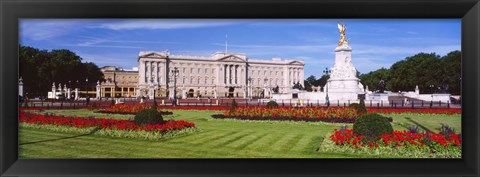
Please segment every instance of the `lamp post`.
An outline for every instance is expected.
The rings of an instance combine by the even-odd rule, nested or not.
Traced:
[[[174,99],[172,105],[175,106],[177,105],[176,90],[176,82],[179,72],[178,68],[176,67],[174,67],[173,71],[172,69],[172,74],[174,78],[174,96],[173,94]]]
[[[88,91],[87,86],[88,82],[88,78],[86,78],[85,88],[86,92],[86,97],[88,97]]]
[[[330,104],[329,102],[328,89],[328,88],[328,79],[325,85],[326,91],[326,102],[328,108]],[[324,74],[328,76],[331,72],[331,71],[327,66],[323,72]]]

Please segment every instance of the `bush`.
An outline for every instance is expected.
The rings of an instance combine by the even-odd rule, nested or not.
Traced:
[[[266,106],[266,108],[277,108],[278,106],[278,104],[274,101],[269,101]]]
[[[232,111],[237,110],[235,109],[239,106],[238,105],[235,100],[234,98],[231,104],[230,110]]]
[[[393,132],[393,128],[392,126],[387,119],[387,118],[376,113],[371,113],[369,114],[365,114],[357,118],[353,126],[353,130],[355,134],[360,135],[362,135],[369,138],[374,138],[378,137],[383,134],[389,134]]]
[[[446,137],[449,137],[451,134],[455,134],[455,129],[451,127],[446,124],[441,124],[440,133],[441,134]]]
[[[414,125],[411,125],[406,127],[408,132],[411,133],[420,133],[420,130],[418,126]]]
[[[164,123],[163,118],[161,115],[162,114],[155,109],[143,109],[136,114],[134,118],[134,123],[138,125],[153,124],[160,124]]]
[[[360,103],[361,104],[355,103],[353,103],[348,106],[355,108],[353,109],[356,109],[357,113],[362,114],[368,113],[367,112],[367,111],[364,103],[362,99]]]

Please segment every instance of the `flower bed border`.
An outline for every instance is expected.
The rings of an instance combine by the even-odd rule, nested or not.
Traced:
[[[113,112],[101,110],[99,111],[94,111],[94,113],[99,113],[110,114],[114,114],[129,115],[135,115],[138,113],[136,112]],[[159,111],[161,115],[173,115],[173,112],[169,111]]]
[[[122,120],[101,118],[62,116],[53,116],[30,113],[21,111],[19,119],[19,124],[27,127],[41,129],[46,129],[59,132],[63,132],[82,133],[106,135],[114,137],[136,138],[140,138],[152,140],[157,140],[191,133],[198,130],[193,122],[189,122],[181,120],[175,121],[168,121],[164,124],[154,124],[156,125],[149,124],[142,126],[136,125],[130,120]],[[30,117],[35,116],[37,117]]]
[[[421,133],[412,133],[405,130],[402,131],[396,130],[389,134],[384,134],[374,139],[363,136],[356,135],[353,131],[353,129],[341,128],[340,130],[334,129],[332,133],[327,136],[329,140],[321,144],[327,144],[320,147],[324,151],[330,151],[356,153],[364,153],[382,155],[393,155],[401,157],[430,157],[461,158],[461,150],[462,145],[461,134],[452,133],[447,135],[443,135],[440,133],[425,132]]]
[[[314,122],[318,122],[339,123],[354,123],[356,119],[357,118],[317,118],[299,117],[295,118],[289,117],[271,117],[251,116],[226,116],[222,114],[215,114],[211,116],[211,117],[215,119],[226,119],[247,120],[260,120],[281,121],[293,121]],[[393,118],[388,117],[387,120],[392,123],[393,119]]]

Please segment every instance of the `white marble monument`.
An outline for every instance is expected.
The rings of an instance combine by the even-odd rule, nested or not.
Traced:
[[[335,49],[335,64],[332,69],[332,73],[329,80],[327,82],[327,86],[326,90],[328,91],[329,100],[336,100],[345,101],[352,100],[350,101],[358,100],[358,94],[365,94],[363,86],[360,82],[356,75],[357,71],[352,63],[352,48],[348,44],[348,40],[345,35],[346,26],[338,24],[339,31],[341,36],[338,45]]]

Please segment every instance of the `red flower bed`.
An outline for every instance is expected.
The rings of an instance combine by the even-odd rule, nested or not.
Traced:
[[[159,109],[177,110],[225,110],[229,109],[229,107],[219,106],[174,106],[176,107],[170,106],[158,106]]]
[[[336,108],[332,107],[328,108],[315,108],[311,107],[295,108],[276,108],[254,107],[239,107],[234,110],[225,110],[223,115],[212,115],[213,118],[222,119],[226,119],[230,118],[244,120],[280,120],[297,121],[316,122],[321,121],[325,122],[346,123],[351,123],[355,122],[355,118],[362,115],[356,111],[356,109],[348,107],[344,108]]]
[[[31,107],[29,108],[19,107],[20,112],[21,111],[26,110],[44,110],[41,108],[35,108]]]
[[[100,112],[105,113],[111,113],[130,114],[134,114],[144,109],[149,109],[153,105],[141,104],[118,104],[113,106],[105,108]],[[175,110],[224,110],[228,109],[227,107],[215,106],[210,107],[204,106],[174,106],[176,107],[170,106],[157,106],[158,111],[161,111],[162,109]]]
[[[457,108],[451,108],[447,109],[445,108],[425,109],[421,109],[401,108],[394,108],[396,109],[388,108],[367,108],[368,113],[369,112],[384,113],[406,113],[404,112],[415,113],[434,114],[450,114],[448,115],[457,114],[461,114],[461,109]]]
[[[425,133],[411,133],[407,131],[400,131],[396,130],[390,134],[384,134],[379,137],[377,137],[373,140],[364,136],[359,136],[353,133],[353,129],[345,129],[339,130],[335,129],[333,133],[330,137],[330,140],[334,142],[337,145],[346,145],[358,148],[361,146],[368,146],[371,148],[382,146],[392,147],[407,146],[431,146],[435,145],[448,146],[461,146],[461,135],[452,133],[445,136],[441,134],[437,134],[429,132]]]
[[[307,107],[301,108],[276,108],[254,107],[240,107],[232,111],[230,110],[224,111],[224,116],[239,116],[262,117],[279,117],[302,118],[356,118],[360,114],[353,108],[331,108],[333,107],[327,108],[311,108]]]
[[[127,120],[119,120],[103,118],[92,118],[74,117],[70,117],[47,115],[42,115],[24,112],[20,112],[19,121],[30,124],[41,124],[56,125],[74,127],[81,128],[94,127],[98,127],[102,129],[132,130],[139,131],[139,130],[146,131],[155,131],[164,132],[174,130],[179,130],[184,128],[195,127],[194,123],[181,120],[175,121],[168,121],[163,124],[149,124],[142,126],[136,125],[133,121]]]

